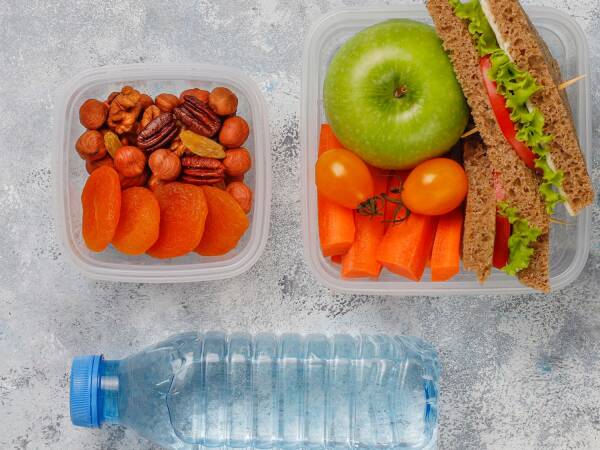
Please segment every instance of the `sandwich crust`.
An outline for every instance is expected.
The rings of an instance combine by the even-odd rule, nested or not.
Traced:
[[[547,46],[525,13],[518,0],[487,0],[490,12],[493,16],[502,39],[507,43],[510,56],[521,69],[529,72],[543,88],[532,97],[531,101],[543,113],[545,120],[545,131],[555,138],[549,147],[552,161],[556,169],[564,172],[563,190],[575,215],[594,201],[593,187],[578,140],[569,104],[565,93],[560,91],[558,87],[562,80],[558,63],[552,56]]]
[[[474,138],[465,142],[463,155],[464,159],[464,166],[468,181],[468,193],[466,203],[463,240],[463,264],[466,269],[476,273],[480,282],[483,283],[491,274],[496,228],[496,201],[493,180],[492,169],[483,144],[479,138]]]
[[[480,69],[479,63],[480,57],[474,45],[466,23],[455,15],[452,5],[446,0],[429,0],[427,5],[438,33],[451,60],[456,74],[471,109],[473,119],[487,148],[487,155],[494,170],[500,175],[500,179],[506,192],[506,199],[529,224],[547,234],[549,227],[549,222],[544,203],[539,192],[539,182],[534,172],[528,169],[504,137],[495,118]]]
[[[521,283],[532,288],[546,293],[550,293],[549,270],[549,234],[545,233],[533,244],[534,252],[529,265],[528,268],[518,273],[518,277]]]

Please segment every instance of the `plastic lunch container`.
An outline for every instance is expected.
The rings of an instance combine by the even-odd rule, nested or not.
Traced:
[[[384,270],[379,280],[349,280],[341,278],[340,267],[322,256],[318,240],[317,197],[314,174],[314,169],[317,158],[320,123],[326,122],[322,98],[322,88],[328,65],[338,48],[353,35],[366,27],[391,18],[408,18],[432,24],[431,20],[425,7],[413,5],[383,8],[342,9],[324,16],[314,24],[308,35],[304,53],[303,89],[300,132],[301,144],[302,223],[305,256],[311,269],[319,280],[328,287],[340,291],[361,294],[420,295],[506,294],[529,293],[534,291],[521,285],[516,279],[496,270],[484,285],[480,285],[473,273],[462,271],[453,279],[447,282],[433,283],[427,270],[421,282],[412,282]],[[559,11],[545,7],[528,7],[527,11],[561,67],[564,80],[583,74],[589,75],[585,80],[567,89],[580,142],[589,167],[592,161],[591,134],[591,115],[588,48],[583,31],[571,17]],[[552,288],[557,289],[567,286],[579,276],[585,265],[589,254],[591,229],[591,208],[587,209],[576,218],[569,217],[563,208],[556,217],[569,224],[553,224],[551,231],[551,250],[550,271]]]
[[[89,70],[81,73],[72,79],[60,90],[56,110],[56,141],[54,155],[55,200],[57,228],[66,255],[83,273],[93,278],[114,281],[157,283],[204,281],[233,277],[245,272],[257,261],[265,247],[269,228],[271,185],[270,148],[268,120],[265,101],[257,85],[249,78],[237,70],[228,67],[208,65],[168,65],[135,64],[120,66],[109,66]],[[81,233],[81,222],[82,210],[80,197],[87,175],[84,163],[75,151],[75,142],[84,130],[78,119],[79,106],[88,98],[106,98],[110,92],[117,90],[128,84],[152,96],[165,92],[177,94],[190,87],[198,87],[210,90],[216,86],[228,86],[239,96],[239,114],[247,120],[252,131],[245,145],[253,156],[253,167],[244,180],[254,192],[254,205],[250,217],[251,225],[236,249],[221,257],[203,257],[195,253],[182,257],[165,260],[155,259],[148,256],[126,256],[110,246],[103,253],[90,252],[85,245]]]

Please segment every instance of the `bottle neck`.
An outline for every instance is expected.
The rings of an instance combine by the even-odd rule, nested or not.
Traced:
[[[98,405],[98,415],[100,427],[104,422],[115,424],[119,423],[119,389],[120,385],[119,372],[120,361],[116,360],[102,360],[99,370]]]

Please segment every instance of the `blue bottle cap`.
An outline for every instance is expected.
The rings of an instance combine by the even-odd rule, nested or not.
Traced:
[[[72,362],[70,382],[70,414],[73,425],[82,427],[95,428],[100,428],[99,407],[98,397],[100,384],[100,368],[102,361],[102,355],[89,355],[75,357]]]

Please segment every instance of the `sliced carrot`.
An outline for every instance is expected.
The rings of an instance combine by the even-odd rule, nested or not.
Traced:
[[[355,212],[356,235],[356,239],[348,251],[342,258],[342,277],[347,278],[364,278],[369,277],[378,278],[381,271],[381,265],[376,258],[377,249],[384,234],[384,230],[385,226],[381,218],[364,216]]]
[[[437,218],[413,213],[405,222],[389,226],[377,250],[377,260],[390,271],[415,281],[419,281],[422,277],[427,260],[431,252],[434,239]]]
[[[331,257],[331,261],[335,264],[341,265],[342,263],[343,255],[335,255]]]
[[[323,255],[326,257],[342,255],[346,253],[354,242],[355,234],[355,226],[353,210],[341,206],[327,199],[318,193],[318,211],[319,233],[320,243]],[[329,125],[323,124],[321,127],[321,132],[319,146],[319,155],[328,150],[339,148],[343,148],[333,133]]]
[[[356,235],[354,243],[342,259],[342,277],[347,278],[363,278],[367,277],[378,278],[381,271],[381,265],[376,258],[377,249],[383,237],[385,230],[384,216],[365,216],[355,212]],[[387,192],[388,180],[387,171],[370,167],[374,182],[374,192],[378,195]],[[378,211],[382,211],[384,206],[382,199],[377,206]]]
[[[318,211],[319,233],[320,242],[323,256],[328,257],[345,254],[354,242],[355,234],[355,225],[353,211],[343,207],[327,199],[322,196],[318,196]]]
[[[433,282],[446,281],[452,278],[460,272],[460,254],[463,219],[463,213],[461,208],[458,208],[453,211],[439,218],[431,258],[431,277]]]
[[[326,151],[333,149],[337,149],[344,148],[343,146],[336,137],[331,128],[328,124],[322,124],[321,127],[319,145],[319,150],[318,154],[319,156]]]

